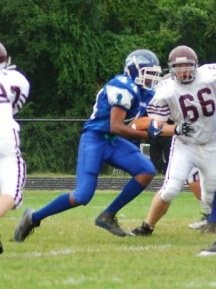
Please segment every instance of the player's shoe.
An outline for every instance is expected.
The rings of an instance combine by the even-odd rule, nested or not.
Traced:
[[[16,228],[14,234],[14,240],[18,242],[22,242],[32,233],[34,228],[40,226],[40,222],[34,223],[33,223],[32,219],[32,215],[34,211],[34,210],[29,208],[25,210],[21,220],[17,227]]]
[[[122,230],[118,223],[118,221],[116,217],[112,214],[106,212],[102,212],[96,219],[95,221],[95,225],[100,227],[106,230],[107,230],[113,234],[122,237],[124,237],[128,234]]]
[[[146,236],[151,235],[154,229],[149,226],[150,225],[145,222],[144,221],[140,227],[137,227],[130,232],[130,235],[135,236]]]
[[[0,254],[4,253],[3,252],[3,246],[1,240],[0,241]]]
[[[216,222],[207,222],[201,229],[200,231],[203,233],[216,233]]]
[[[209,215],[203,214],[203,216],[200,220],[195,222],[188,225],[188,228],[195,230],[202,230],[203,227],[207,224],[207,220]]]
[[[200,256],[216,256],[216,240],[209,248],[201,250],[201,252],[197,255]]]

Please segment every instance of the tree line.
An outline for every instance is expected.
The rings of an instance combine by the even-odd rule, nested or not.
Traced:
[[[21,113],[21,117],[81,117],[86,118],[89,114],[95,99],[95,94],[102,84],[115,74],[122,71],[125,57],[133,50],[139,48],[148,48],[157,54],[163,68],[167,68],[167,57],[170,50],[177,45],[182,44],[191,46],[198,54],[200,63],[215,62],[216,32],[216,0],[210,0],[74,0],[0,0],[0,40],[6,47],[13,61],[28,78],[31,84],[31,96],[25,108]]]

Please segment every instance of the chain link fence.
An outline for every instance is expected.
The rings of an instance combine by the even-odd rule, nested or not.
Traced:
[[[20,138],[21,136],[21,147],[24,158],[27,163],[27,181],[26,188],[31,189],[72,189],[75,185],[75,178],[79,140],[85,119],[19,119],[17,120],[21,127]],[[98,189],[120,189],[130,176],[119,169],[104,165],[98,180]],[[161,187],[163,180],[163,176],[159,176],[153,179],[148,188],[150,190],[156,191]],[[140,146],[140,150],[149,157],[149,143],[142,143]]]
[[[78,147],[79,139],[84,119],[19,119],[18,121],[21,127],[21,146],[24,157],[27,163],[28,170],[28,174],[54,173],[63,174],[75,174]]]
[[[21,147],[24,158],[27,163],[27,181],[26,188],[31,189],[72,189],[75,185],[75,178],[79,140],[85,119],[18,119],[21,129],[20,135],[21,139]],[[104,165],[98,183],[98,189],[117,189],[121,187],[130,176],[119,169]],[[153,182],[152,183],[150,189],[157,190],[161,185],[162,177]],[[140,148],[143,153],[149,155],[149,144],[141,144]]]
[[[28,167],[28,174],[41,174],[46,173],[69,174],[75,174],[76,170],[77,155],[80,136],[85,119],[19,119],[18,121],[21,127],[21,148]],[[117,174],[115,175],[123,174],[123,172],[105,165],[102,170],[102,174]],[[141,144],[141,151],[149,155],[149,144]]]

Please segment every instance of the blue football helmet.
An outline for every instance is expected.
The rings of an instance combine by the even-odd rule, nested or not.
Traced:
[[[159,76],[161,72],[161,68],[157,57],[154,53],[149,50],[143,49],[139,49],[130,53],[127,57],[125,61],[124,72],[124,74],[132,78],[135,83],[145,89],[150,90],[154,89],[155,86],[161,78],[160,76]]]

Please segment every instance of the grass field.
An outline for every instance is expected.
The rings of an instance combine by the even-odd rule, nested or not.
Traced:
[[[55,289],[73,288],[90,289],[169,289],[216,288],[216,278],[215,271],[216,257],[198,257],[197,253],[216,239],[216,234],[204,234],[188,229],[187,224],[200,218],[200,206],[191,193],[183,193],[173,202],[167,215],[160,221],[151,237],[128,237],[122,238],[114,236],[94,225],[94,219],[114,197],[116,193],[98,191],[89,205],[84,208],[77,208],[46,219],[38,229],[23,243],[16,243],[11,240],[14,229],[26,207],[38,208],[60,193],[58,192],[25,191],[24,204],[20,209],[10,213],[0,221],[0,229],[5,252],[0,256],[0,289],[46,289],[50,288]],[[140,224],[146,213],[152,197],[153,193],[144,193],[123,209],[117,214],[122,227],[129,229]]]

